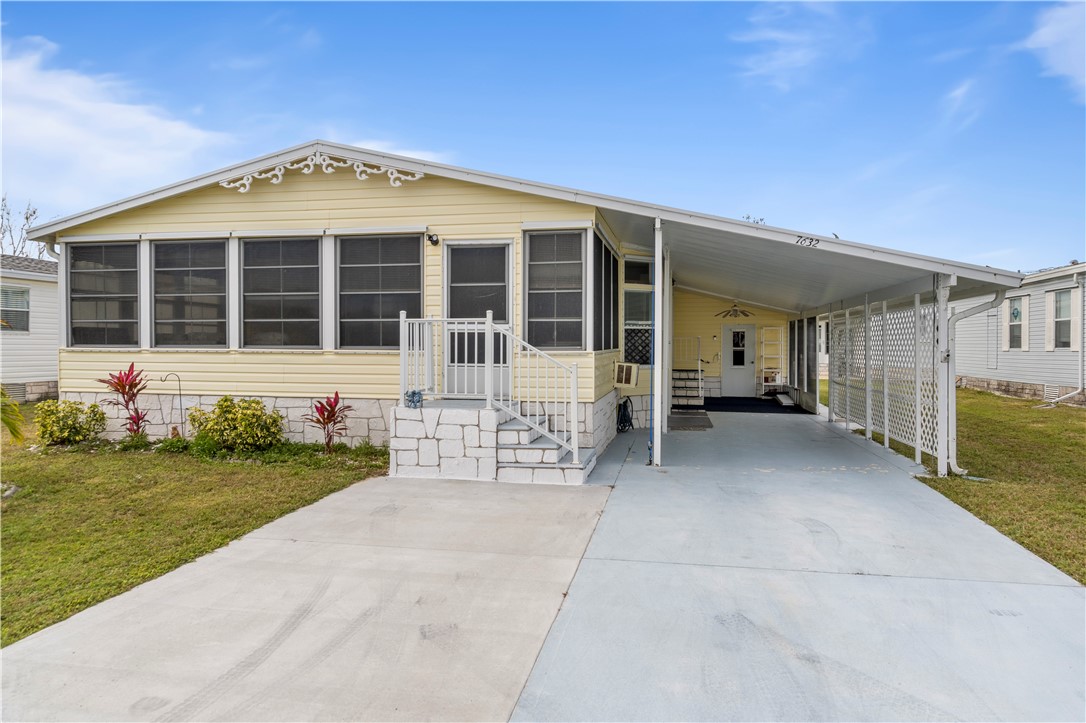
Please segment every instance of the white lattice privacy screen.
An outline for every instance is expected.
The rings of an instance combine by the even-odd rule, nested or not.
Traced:
[[[834,312],[830,316],[830,407],[833,417],[875,432],[888,433],[889,437],[934,455],[938,454],[938,429],[936,367],[936,307],[932,302],[918,303],[910,299],[883,307],[882,303],[869,306],[866,315],[864,305]]]

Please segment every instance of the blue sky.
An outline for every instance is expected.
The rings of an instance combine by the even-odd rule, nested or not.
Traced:
[[[319,137],[525,178],[734,217],[760,216],[773,225],[1003,268],[1030,270],[1086,258],[1086,3],[675,3],[433,4],[325,3],[7,3],[3,4],[3,189],[15,206],[31,200],[45,221]]]

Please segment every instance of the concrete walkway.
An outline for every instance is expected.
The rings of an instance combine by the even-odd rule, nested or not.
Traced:
[[[1082,586],[911,477],[911,463],[815,417],[798,415],[712,414],[713,431],[671,433],[664,448],[666,469],[645,468],[645,434],[624,435],[602,457],[591,482],[616,485],[572,587],[513,715],[514,720],[1083,720],[1086,715],[1086,597]]]
[[[489,483],[383,479],[359,484],[285,517],[212,554],[3,649],[3,720],[507,720],[567,589],[610,490],[603,487],[520,486]]]

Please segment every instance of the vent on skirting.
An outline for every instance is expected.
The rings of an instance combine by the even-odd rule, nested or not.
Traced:
[[[1055,401],[1060,395],[1060,386],[1058,385],[1045,384],[1044,387],[1043,400],[1050,403]]]
[[[3,388],[14,401],[21,403],[26,401],[26,385],[23,383],[3,383]]]
[[[638,377],[639,365],[630,363],[616,362],[615,367],[615,377],[614,382],[616,386],[636,386],[638,382]]]

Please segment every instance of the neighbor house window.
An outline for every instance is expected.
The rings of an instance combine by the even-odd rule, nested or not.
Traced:
[[[618,259],[600,236],[596,234],[593,241],[594,255],[594,350],[609,350],[618,348],[618,328],[619,324],[618,303],[619,284],[618,273]]]
[[[227,342],[227,322],[226,245],[224,241],[203,241],[199,242],[157,242],[153,244],[154,346],[225,346]]]
[[[583,256],[584,236],[581,231],[567,232],[532,233],[528,235],[527,304],[527,339],[530,344],[544,348],[582,348],[584,341],[583,317],[584,301],[583,294],[584,260]]]
[[[627,259],[624,264],[625,281],[624,298],[624,359],[627,363],[650,364],[652,359],[653,267],[652,261]]]
[[[70,334],[72,346],[136,346],[138,342],[138,255],[136,243],[113,244],[69,244],[69,286]]]
[[[1077,346],[1077,340],[1073,339],[1073,289],[1063,289],[1049,293],[1048,306],[1049,327],[1046,331],[1048,349],[1071,349]]]
[[[419,318],[422,314],[422,241],[420,236],[344,237],[339,239],[339,347],[399,348],[399,313],[404,310],[409,318]]]
[[[20,331],[25,332],[29,331],[29,287],[0,286],[0,330],[7,331]]]
[[[244,347],[316,347],[320,345],[320,286],[319,241],[314,238],[285,238],[270,240],[243,240],[243,299],[242,330]]]
[[[1028,349],[1028,299],[1024,297],[1017,297],[1006,300],[1006,317],[1005,328],[1007,333],[1006,338],[1005,349],[1012,350],[1023,350]]]

